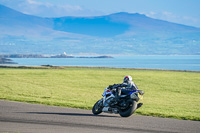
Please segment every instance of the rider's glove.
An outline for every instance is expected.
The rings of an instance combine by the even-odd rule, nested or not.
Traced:
[[[113,89],[113,85],[109,85],[108,89],[112,90]]]

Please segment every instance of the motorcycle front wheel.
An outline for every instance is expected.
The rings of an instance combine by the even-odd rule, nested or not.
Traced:
[[[102,104],[102,100],[98,100],[100,101],[97,101],[94,105],[92,109],[93,114],[96,115],[100,114],[102,111],[102,107],[103,109]]]

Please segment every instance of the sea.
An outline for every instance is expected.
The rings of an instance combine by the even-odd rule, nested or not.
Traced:
[[[36,66],[44,65],[63,66],[77,66],[98,67],[105,67],[126,68],[131,68],[150,69],[156,69],[177,70],[181,70],[196,71],[200,71],[200,55],[182,56],[172,55],[174,56],[166,56],[162,55],[162,56],[157,55],[153,55],[151,56],[113,56],[113,58],[11,58],[14,62],[19,63],[16,65]]]

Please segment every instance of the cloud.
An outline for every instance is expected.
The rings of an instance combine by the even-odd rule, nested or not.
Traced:
[[[101,12],[95,11],[93,10],[85,9],[82,7],[78,5],[62,4],[54,4],[47,2],[40,2],[33,0],[1,0],[0,3],[1,4],[2,4],[9,7],[26,14],[38,16],[45,17],[54,17],[71,16],[90,16],[94,15],[94,16],[99,14],[99,15],[103,13]]]
[[[183,16],[177,15],[171,12],[165,11],[161,12],[157,12],[151,11],[147,13],[144,13],[146,16],[157,19],[165,20],[171,22],[182,24],[187,25],[196,25],[196,27],[200,27],[199,22],[200,24],[200,19],[198,18],[193,17],[189,16]]]
[[[32,0],[28,0],[26,1],[30,4],[36,4],[40,5],[41,3],[42,2],[37,2]]]
[[[64,16],[77,13],[77,12],[81,12],[83,9],[79,6],[74,6],[66,4],[64,5],[57,5],[46,2],[38,2],[31,0],[24,0],[24,3],[19,4],[19,7],[24,10],[21,10],[25,13],[30,14],[38,16],[47,17],[57,17]]]

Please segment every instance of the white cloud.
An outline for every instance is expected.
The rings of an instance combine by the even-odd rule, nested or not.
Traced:
[[[40,5],[41,3],[42,2],[38,2],[31,0],[27,0],[27,3],[32,4],[36,4]]]
[[[54,4],[47,2],[40,2],[33,0],[1,0],[0,3],[4,5],[26,14],[38,16],[45,17],[54,17],[71,16],[90,16],[95,15],[102,14],[102,12],[95,11],[93,10],[85,9],[78,5],[62,4]]]
[[[64,4],[66,5],[56,5],[46,2],[38,2],[31,0],[25,0],[25,2],[21,4],[21,10],[22,8],[24,13],[25,12],[29,14],[45,17],[57,17],[69,15],[74,13],[79,12],[82,10],[84,10],[79,6],[75,5],[75,6]]]
[[[156,12],[151,11],[149,12],[150,16],[153,16],[157,14]]]
[[[151,11],[147,13],[144,13],[149,17],[151,17],[161,19],[168,20],[169,19],[176,18],[178,17],[174,14],[170,12],[165,11],[161,12],[155,12]]]
[[[171,12],[166,11],[160,12],[155,12],[151,11],[147,13],[143,13],[147,15],[146,16],[157,19],[165,20],[171,22],[182,24],[187,25],[197,25],[197,27],[199,27],[200,19],[189,16],[180,16],[175,14]]]

